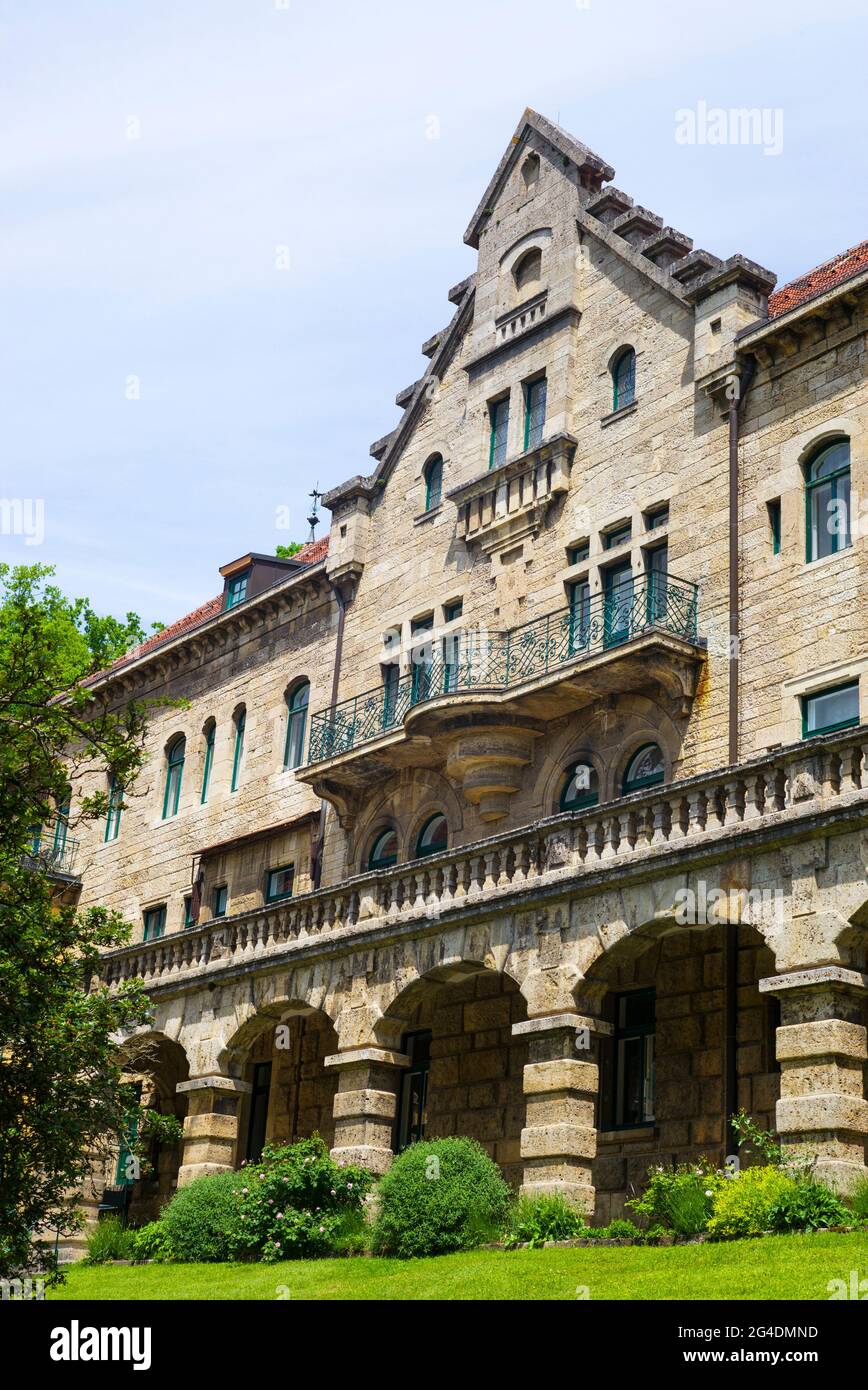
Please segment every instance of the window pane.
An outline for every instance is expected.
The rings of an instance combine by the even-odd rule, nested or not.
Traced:
[[[293,888],[294,876],[294,866],[290,865],[279,869],[270,871],[267,877],[266,897],[268,901],[273,901],[291,896]]]
[[[490,405],[490,446],[489,467],[496,467],[503,463],[506,458],[508,427],[509,403],[506,399]]]
[[[561,795],[561,808],[565,810],[579,809],[596,804],[598,800],[598,779],[595,769],[588,763],[578,763],[568,775]]]
[[[807,698],[805,702],[805,733],[813,733],[847,724],[857,724],[859,719],[859,695],[858,682],[837,690],[825,692]]]
[[[444,815],[436,815],[429,821],[420,834],[417,849],[417,855],[421,856],[438,852],[447,848],[448,834],[448,825]]]
[[[526,397],[525,448],[535,448],[542,442],[544,428],[546,407],[547,383],[544,378],[528,385],[526,389]]]

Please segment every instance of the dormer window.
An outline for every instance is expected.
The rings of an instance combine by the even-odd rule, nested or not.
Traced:
[[[247,595],[249,572],[246,572],[228,581],[226,588],[226,595],[225,608],[228,610],[238,605],[244,601]]]
[[[513,277],[517,291],[524,292],[534,289],[539,283],[541,279],[541,250],[537,248],[531,248],[520,257],[513,270]]]

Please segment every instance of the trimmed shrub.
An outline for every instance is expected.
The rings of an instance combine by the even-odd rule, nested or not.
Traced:
[[[174,1259],[186,1262],[219,1262],[234,1259],[245,1247],[243,1228],[239,1220],[238,1192],[244,1180],[242,1173],[226,1172],[198,1178],[178,1190],[162,1213],[161,1224]]]
[[[532,1196],[521,1196],[510,1208],[504,1240],[505,1247],[511,1249],[526,1243],[534,1248],[542,1245],[546,1242],[573,1239],[597,1233],[589,1230],[583,1212],[569,1203],[560,1194]]]
[[[262,1261],[314,1257],[365,1246],[366,1236],[362,1209],[365,1196],[372,1184],[372,1176],[363,1169],[337,1166],[319,1135],[283,1147],[266,1147],[259,1162],[245,1166],[234,1198],[245,1247],[256,1252]]]
[[[706,1160],[696,1163],[665,1167],[661,1165],[649,1173],[645,1190],[640,1197],[628,1199],[626,1205],[649,1221],[649,1225],[682,1235],[699,1234],[707,1229],[717,1192],[727,1183],[726,1177]]]
[[[87,1254],[84,1261],[89,1264],[99,1264],[114,1260],[129,1260],[133,1258],[134,1234],[131,1230],[123,1226],[117,1216],[109,1215],[99,1220],[87,1235]]]
[[[156,1262],[166,1262],[174,1257],[164,1222],[157,1220],[132,1231],[132,1257],[137,1264],[149,1260]]]
[[[709,1233],[718,1236],[747,1236],[761,1234],[772,1229],[772,1213],[778,1202],[799,1187],[798,1181],[777,1167],[764,1165],[743,1169],[733,1177],[725,1180],[716,1193],[713,1210],[708,1226]]]
[[[399,1154],[381,1181],[378,1191],[379,1207],[373,1230],[374,1253],[408,1258],[470,1250],[497,1235],[506,1217],[510,1193],[497,1166],[476,1141],[461,1136],[418,1142]]]
[[[853,1219],[852,1214],[834,1192],[821,1182],[801,1180],[796,1182],[793,1188],[784,1190],[771,1207],[769,1215],[771,1229],[779,1232],[816,1230],[836,1226],[850,1225]]]

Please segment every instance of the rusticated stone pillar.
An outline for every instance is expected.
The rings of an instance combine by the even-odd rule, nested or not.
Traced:
[[[338,1163],[359,1165],[379,1174],[388,1169],[393,1157],[393,1138],[399,1088],[403,1069],[409,1065],[410,1058],[399,1052],[372,1047],[363,1047],[325,1057],[324,1066],[340,1068],[338,1087],[334,1100],[335,1135],[332,1156]]]
[[[779,997],[781,1005],[781,1026],[777,1028],[776,1051],[781,1070],[781,1088],[776,1110],[776,1126],[784,1146],[805,1157],[816,1157],[815,1174],[843,1193],[865,1175],[865,1147],[868,1136],[868,1104],[864,1092],[864,1067],[868,1051],[863,1019],[868,976],[841,966],[833,965],[798,971],[760,980],[759,991]]]
[[[591,1174],[596,1148],[595,1105],[598,1086],[598,1071],[593,1034],[608,1026],[576,1014],[559,1014],[513,1024],[513,1034],[528,1039],[529,1059],[525,1066],[523,1087],[526,1098],[526,1125],[521,1134],[521,1156],[523,1164],[523,1194],[558,1193],[592,1213],[595,1197]]]
[[[232,1170],[236,1167],[238,1128],[238,1109],[241,1096],[252,1091],[249,1084],[223,1075],[213,1074],[180,1082],[176,1090],[188,1096],[188,1112],[184,1122],[182,1163],[178,1175],[178,1187],[182,1186],[200,1176]]]

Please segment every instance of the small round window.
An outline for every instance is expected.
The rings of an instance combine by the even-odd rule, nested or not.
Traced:
[[[567,773],[561,793],[560,806],[561,810],[577,810],[596,805],[599,798],[598,776],[595,769],[588,762],[579,762]]]
[[[426,822],[419,835],[416,848],[417,857],[422,857],[443,851],[448,848],[448,824],[445,816],[438,812]]]
[[[377,835],[370,852],[368,862],[368,868],[372,870],[381,869],[393,866],[397,862],[398,848],[397,835],[395,829],[388,829]]]
[[[647,744],[640,748],[629,761],[624,775],[622,791],[625,794],[658,784],[664,780],[665,770],[663,756],[658,744]]]

